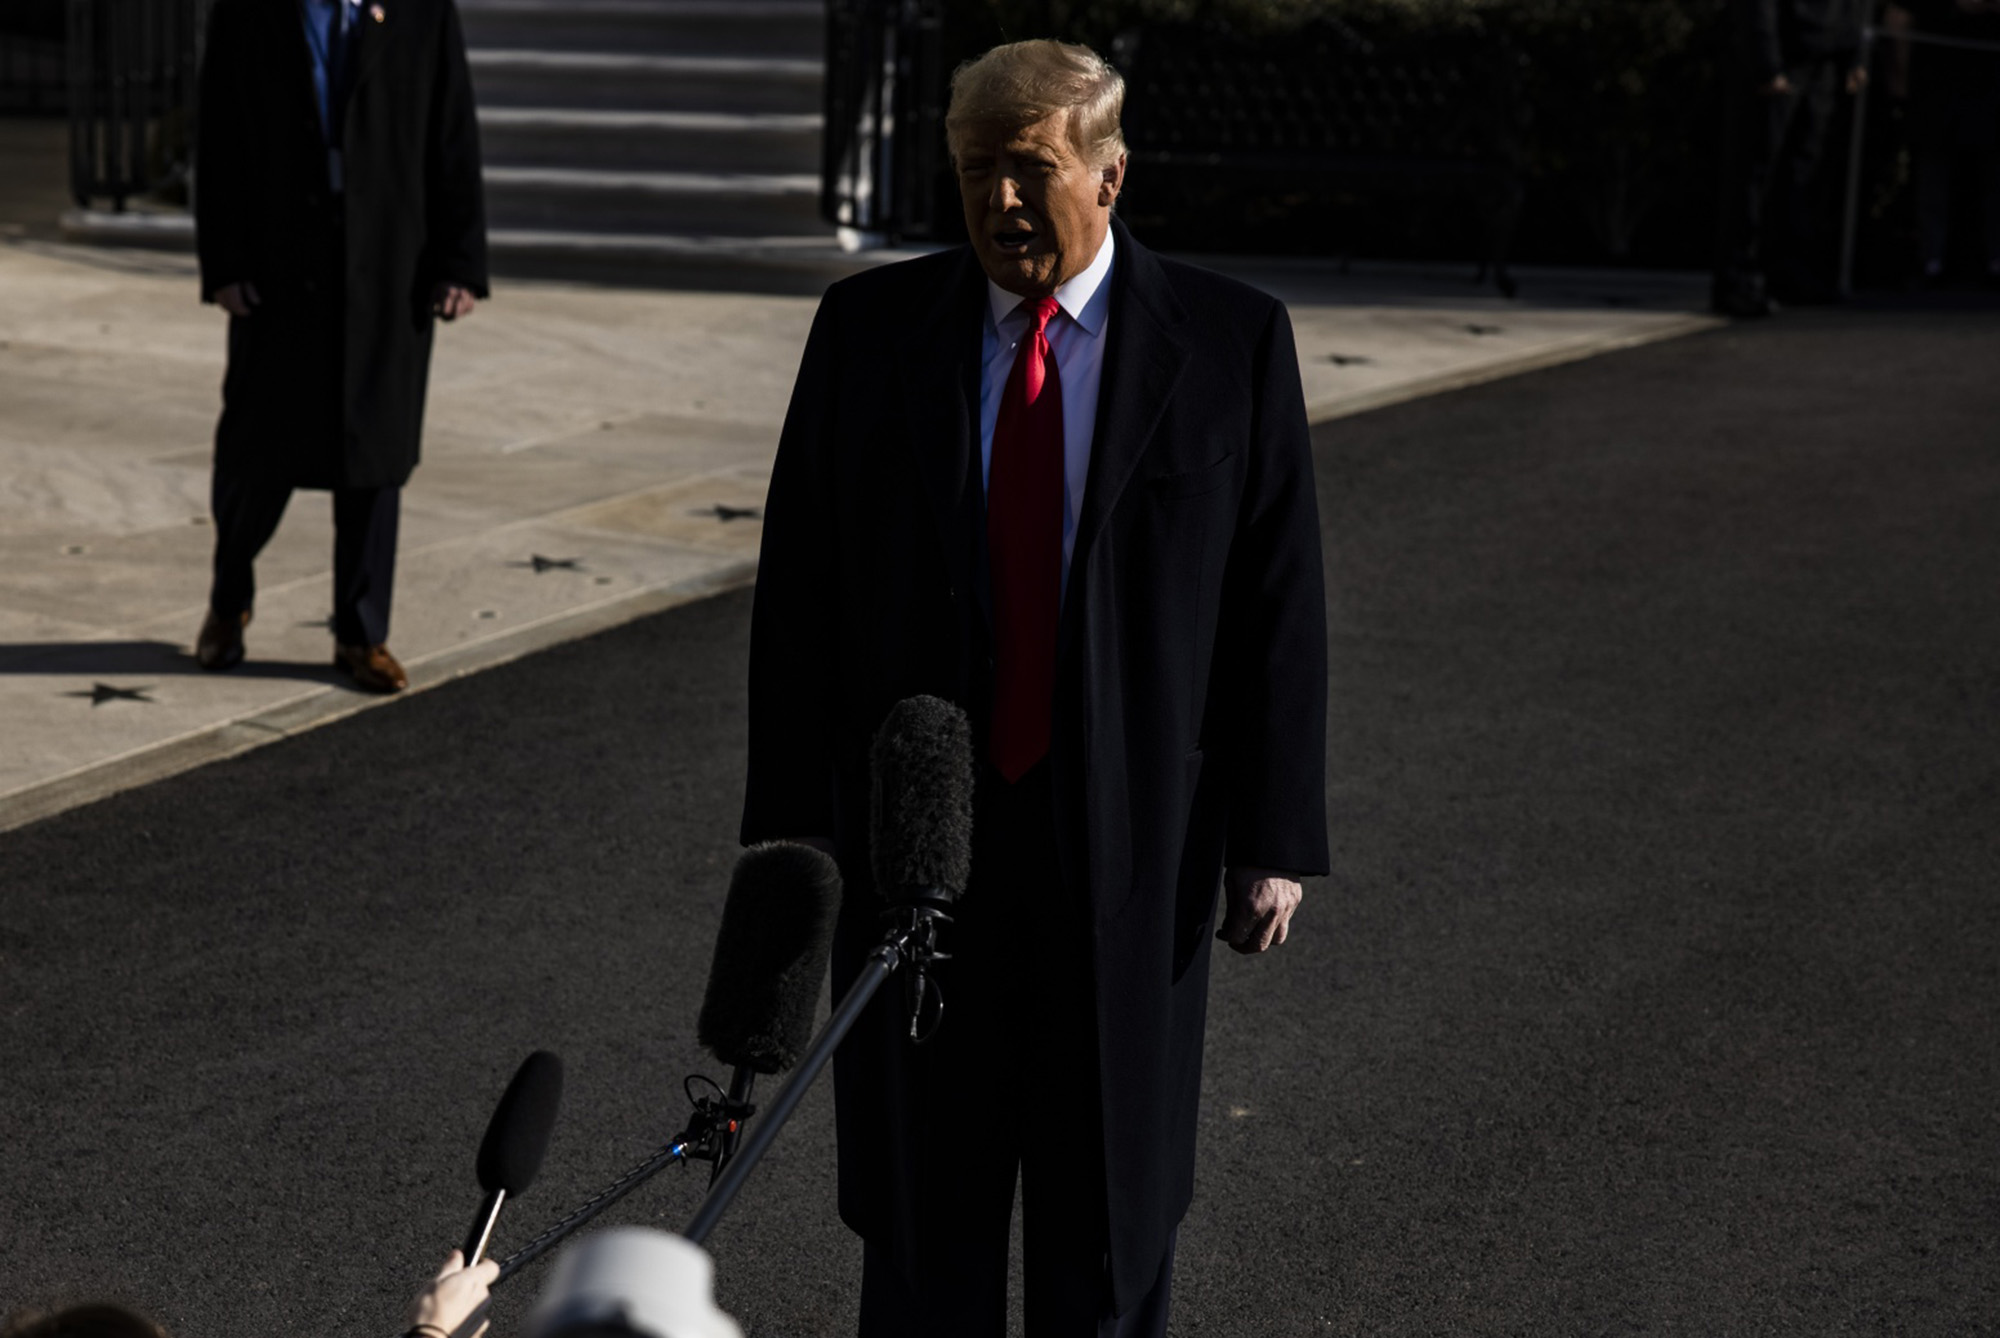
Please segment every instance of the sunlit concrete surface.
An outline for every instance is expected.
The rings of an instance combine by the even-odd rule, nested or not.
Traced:
[[[224,316],[197,302],[194,263],[185,253],[75,246],[31,229],[0,230],[0,704],[0,830],[378,703],[347,688],[330,669],[331,508],[324,493],[300,493],[258,568],[260,587],[246,664],[227,674],[204,674],[190,657],[207,590],[209,456],[224,363]],[[814,298],[505,281],[472,318],[439,330],[423,461],[406,493],[391,646],[410,670],[414,689],[751,579],[759,537],[757,513]],[[1350,274],[1327,262],[1215,261],[1291,304],[1308,406],[1316,421],[1706,326],[1695,277],[1524,271],[1516,300],[1474,285],[1464,268],[1372,266]]]

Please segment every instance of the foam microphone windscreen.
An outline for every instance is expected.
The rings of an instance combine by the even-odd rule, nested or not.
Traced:
[[[768,1075],[789,1068],[810,1044],[820,987],[827,969],[842,883],[833,858],[810,846],[789,842],[773,842],[750,847],[738,861],[724,905],[708,983],[698,1021],[698,1041],[724,1063]]]
[[[511,1198],[525,1191],[535,1178],[549,1143],[561,1100],[563,1073],[560,1058],[548,1051],[535,1051],[519,1067],[495,1109],[479,1149],[477,1164],[478,1180],[483,1191],[504,1190]]]
[[[921,892],[950,902],[963,892],[970,874],[974,778],[969,724],[962,709],[935,697],[919,696],[902,700],[890,711],[874,740],[872,751],[871,839],[873,872],[880,892],[893,901]]]

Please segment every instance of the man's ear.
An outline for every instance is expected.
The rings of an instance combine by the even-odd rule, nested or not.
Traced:
[[[1101,176],[1097,199],[1098,206],[1108,208],[1113,206],[1121,190],[1126,168],[1127,158],[1126,154],[1121,152],[1110,164],[1101,169]]]

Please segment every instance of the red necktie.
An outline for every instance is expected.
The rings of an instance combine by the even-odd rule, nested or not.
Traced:
[[[1044,330],[1059,306],[1054,297],[1021,305],[1031,313],[1031,328],[1022,342],[1002,395],[993,436],[988,482],[987,533],[996,641],[995,689],[988,751],[1006,780],[1016,781],[1049,752],[1061,588],[1064,458],[1062,402],[1057,368]]]

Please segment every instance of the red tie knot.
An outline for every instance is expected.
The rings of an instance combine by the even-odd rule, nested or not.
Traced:
[[[1024,382],[1026,403],[1033,406],[1039,399],[1047,376],[1049,355],[1052,351],[1045,334],[1047,324],[1060,306],[1052,295],[1033,302],[1024,301],[1018,309],[1029,313],[1032,323],[1020,361]]]
[[[1030,338],[1043,335],[1049,322],[1060,308],[1058,300],[1051,295],[1032,302],[1024,301],[1020,308],[1030,315],[1032,323]]]

